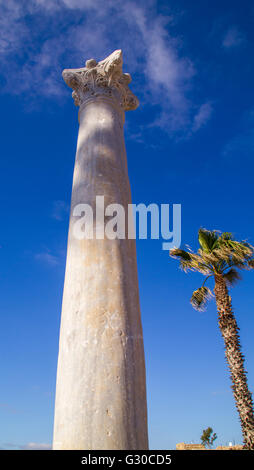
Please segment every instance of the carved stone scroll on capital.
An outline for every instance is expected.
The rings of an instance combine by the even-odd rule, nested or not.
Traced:
[[[103,96],[113,97],[124,111],[137,109],[139,102],[137,98],[128,87],[131,80],[130,74],[122,72],[123,59],[122,58],[122,50],[116,50],[105,59],[97,63],[95,59],[86,60],[86,66],[78,69],[65,69],[62,74],[67,85],[73,89],[72,95],[74,99],[75,105],[80,106],[92,97]]]

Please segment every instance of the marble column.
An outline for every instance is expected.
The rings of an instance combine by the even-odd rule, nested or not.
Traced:
[[[79,108],[79,131],[73,182],[65,278],[62,309],[56,391],[53,449],[128,449],[148,449],[146,389],[144,351],[139,301],[135,239],[122,239],[96,238],[96,227],[92,239],[76,237],[74,228],[77,218],[75,210],[79,204],[89,204],[96,213],[96,196],[104,196],[105,207],[112,203],[120,204],[126,209],[131,200],[123,128],[125,111],[137,109],[138,101],[129,88],[130,75],[122,72],[122,53],[119,49],[105,59],[97,63],[94,59],[88,60],[84,68],[63,70],[63,79],[72,88],[74,101]]]

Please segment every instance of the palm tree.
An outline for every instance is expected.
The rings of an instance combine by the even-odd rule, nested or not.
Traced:
[[[226,358],[230,372],[232,383],[232,388],[237,409],[239,413],[243,436],[244,448],[249,449],[254,449],[254,416],[252,395],[248,388],[246,372],[244,368],[244,357],[241,351],[237,323],[232,310],[231,298],[227,289],[236,283],[241,278],[238,269],[254,269],[254,247],[245,241],[235,241],[231,233],[221,233],[217,231],[211,231],[204,229],[200,229],[198,238],[200,247],[196,253],[193,253],[189,247],[186,251],[181,249],[175,248],[170,251],[170,256],[179,259],[181,268],[185,271],[196,271],[201,273],[206,276],[202,286],[193,292],[191,299],[191,303],[194,308],[198,310],[204,310],[207,302],[213,295],[212,291],[205,285],[209,278],[213,278],[214,282],[214,291],[217,307],[219,327],[224,341]]]

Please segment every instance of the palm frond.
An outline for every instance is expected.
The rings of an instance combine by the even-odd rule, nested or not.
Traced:
[[[250,259],[249,261],[248,259],[247,266],[248,264],[248,269],[254,269],[254,259]]]
[[[223,232],[221,236],[219,238],[222,240],[232,240],[233,238],[233,234],[230,232]]]
[[[170,250],[170,256],[176,258],[180,258],[182,260],[186,261],[190,261],[191,259],[191,254],[186,251],[178,248],[174,248]]]
[[[205,275],[210,274],[211,270],[211,269],[208,262],[207,264],[203,258],[202,254],[198,253],[191,253],[190,251],[186,251],[178,248],[175,248],[170,250],[170,256],[174,258],[178,258],[180,262],[180,266],[182,270],[186,272],[189,271],[197,271]]]
[[[229,271],[223,275],[223,277],[228,285],[231,286],[235,284],[240,280],[241,280],[241,277],[239,273],[236,269],[232,268]]]
[[[208,253],[212,251],[218,239],[218,236],[217,231],[210,231],[206,229],[202,228],[200,228],[198,234],[198,240],[201,248],[204,252]]]
[[[232,234],[225,232],[218,239],[217,245],[213,253],[215,255],[222,260],[227,263],[229,267],[234,266],[240,269],[252,269],[252,259],[254,259],[254,247],[245,241],[237,241],[232,239]],[[222,268],[225,269],[225,266]]]
[[[204,262],[209,265],[209,264],[213,265],[217,264],[217,263],[222,260],[217,256],[216,250],[209,252],[205,252],[201,249],[198,249],[198,253]]]
[[[232,256],[232,250],[229,248],[223,245],[219,246],[217,246],[213,252],[214,256],[215,256],[221,261],[225,261],[226,263],[230,263]]]
[[[184,271],[188,271],[187,270],[200,272],[202,274],[206,275],[210,274],[211,270],[209,264],[204,261],[203,257],[199,254],[191,253],[190,255],[191,259],[192,260],[187,263],[181,262],[181,266]]]
[[[234,271],[230,271],[230,268],[236,268],[241,270],[245,269],[249,270],[254,268],[254,247],[245,241],[246,240],[240,241],[234,240],[231,232],[224,232],[222,233],[216,230],[211,231],[200,227],[198,235],[199,244],[200,246],[195,254],[188,246],[186,251],[179,248],[175,248],[170,251],[170,256],[174,258],[178,258],[180,262],[180,266],[185,272],[190,271],[197,271],[204,275],[215,274],[224,274],[227,270],[227,275],[225,278],[228,284],[232,284],[240,278],[239,274],[235,274]]]
[[[170,255],[172,258],[176,258],[179,259],[181,269],[186,272],[189,270],[191,270],[192,260],[191,254],[184,250],[177,248],[175,248],[170,250]]]
[[[243,241],[240,242],[232,239],[223,239],[220,237],[219,241],[218,239],[218,244],[221,249],[227,249],[231,251],[231,253],[238,257],[243,259],[248,258],[253,256],[254,252],[254,247],[253,247],[249,244],[247,242]]]
[[[192,296],[190,300],[191,305],[197,310],[200,311],[204,311],[207,303],[208,301],[213,295],[210,289],[204,286],[202,286],[193,292]]]

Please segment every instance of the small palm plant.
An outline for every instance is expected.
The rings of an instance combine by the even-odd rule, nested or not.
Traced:
[[[235,241],[231,233],[221,233],[204,229],[200,229],[198,238],[200,247],[195,254],[188,247],[187,251],[175,248],[170,251],[170,256],[179,259],[181,268],[185,271],[196,271],[206,276],[202,286],[193,292],[191,299],[191,303],[194,308],[198,310],[204,310],[207,302],[213,295],[212,291],[205,285],[209,278],[213,278],[214,282],[214,291],[217,307],[219,327],[224,341],[226,359],[229,367],[236,407],[239,413],[243,436],[244,448],[249,449],[254,449],[254,416],[252,395],[248,388],[246,372],[244,368],[244,357],[241,351],[237,323],[232,310],[231,298],[227,289],[236,283],[241,278],[238,269],[254,269],[254,248],[248,243],[244,241]]]

